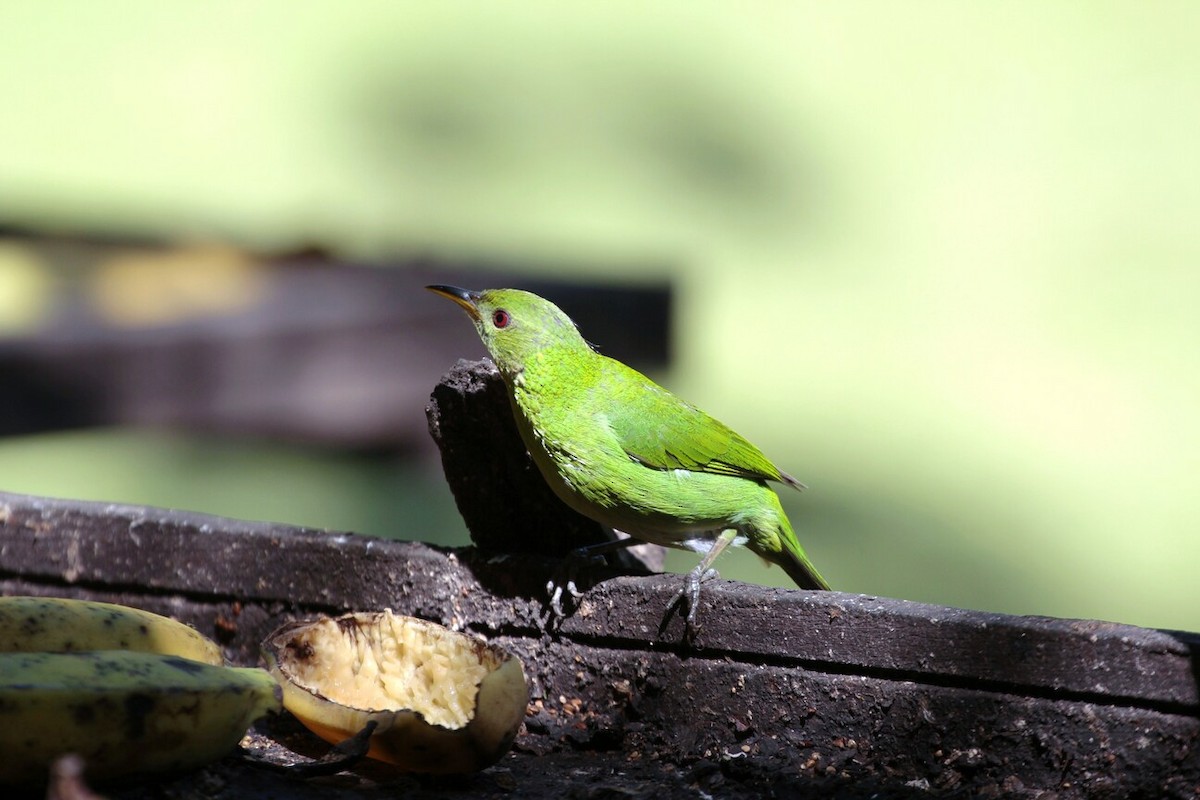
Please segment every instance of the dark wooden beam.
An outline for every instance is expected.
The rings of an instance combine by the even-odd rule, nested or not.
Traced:
[[[588,568],[581,577],[594,584],[573,614],[555,626],[548,618],[543,588],[557,563],[531,555],[502,556],[146,508],[0,495],[0,591],[106,598],[173,614],[220,639],[235,662],[255,663],[259,641],[280,621],[303,614],[387,607],[486,635],[517,652],[525,662],[535,698],[515,752],[496,768],[517,786],[537,787],[532,796],[563,796],[576,779],[553,770],[586,752],[611,776],[622,771],[638,792],[693,797],[693,786],[710,780],[733,797],[770,791],[798,796],[908,796],[908,791],[1032,797],[1045,790],[1068,796],[1180,796],[1200,785],[1200,707],[1195,676],[1200,637],[1107,623],[1007,616],[858,595],[771,589],[718,580],[704,587],[701,632],[687,644],[678,617],[664,617],[679,576],[619,576],[609,568]],[[223,775],[284,795],[304,789],[291,778],[259,775],[235,760]],[[485,796],[493,778],[479,777],[450,796]],[[359,788],[369,798],[395,790]]]

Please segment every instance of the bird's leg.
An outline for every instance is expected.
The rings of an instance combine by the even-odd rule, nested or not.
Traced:
[[[564,593],[576,600],[582,596],[575,581],[575,572],[579,564],[589,562],[594,558],[639,544],[640,540],[625,538],[580,547],[570,552],[563,562],[562,569],[557,571],[547,583],[546,587],[551,608],[555,616],[560,618],[564,616],[562,602]]]
[[[715,538],[712,545],[695,568],[686,575],[683,586],[675,596],[668,608],[672,608],[681,601],[686,601],[688,609],[685,619],[686,627],[690,630],[696,627],[701,585],[704,580],[717,577],[719,573],[710,566],[716,559],[736,538],[738,534],[737,529],[730,528],[723,531]]]
[[[640,540],[628,537],[579,547],[571,552],[570,557],[580,560],[589,560],[597,556],[603,555],[644,543]]]

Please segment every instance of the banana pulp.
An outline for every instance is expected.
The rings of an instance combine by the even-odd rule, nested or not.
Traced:
[[[427,621],[383,611],[291,623],[274,632],[265,643],[268,664],[283,688],[283,705],[316,735],[336,744],[359,732],[371,720],[378,724],[369,746],[369,755],[408,771],[432,773],[472,772],[491,765],[507,752],[522,723],[529,696],[521,661],[500,648]]]

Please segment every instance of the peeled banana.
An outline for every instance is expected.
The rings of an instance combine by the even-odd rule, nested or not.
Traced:
[[[503,649],[427,621],[383,611],[288,623],[270,635],[264,645],[267,664],[283,688],[283,705],[315,734],[336,745],[362,730],[370,720],[378,725],[369,741],[369,757],[393,764],[405,771],[449,774],[481,770],[499,760],[509,749],[524,719],[529,694],[521,660]]]
[[[66,653],[2,653],[0,661],[0,784],[44,782],[52,762],[63,753],[76,753],[84,758],[88,781],[195,768],[229,753],[255,719],[280,708],[278,683],[264,670],[213,666],[177,656],[110,650]]]
[[[166,617],[142,610],[116,604],[61,598],[17,596],[0,598],[0,652],[67,652],[101,650],[127,650],[179,656],[214,665],[223,665],[223,656],[218,645],[189,626]]]
[[[137,609],[106,603],[57,598],[0,597],[0,785],[45,782],[51,764],[60,756],[72,752],[85,759],[85,777],[91,781],[199,767],[228,753],[257,718],[281,709],[280,686],[265,670],[225,667],[219,646],[193,629],[168,618]]]

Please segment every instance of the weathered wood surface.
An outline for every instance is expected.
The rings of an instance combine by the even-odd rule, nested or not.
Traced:
[[[659,631],[678,576],[618,576],[607,568],[588,568],[583,576],[597,583],[559,628],[548,625],[543,590],[555,562],[530,555],[500,556],[139,507],[81,503],[0,494],[0,591],[112,599],[176,615],[218,639],[238,663],[255,663],[258,643],[276,624],[294,615],[387,607],[486,635],[519,653],[526,665],[535,698],[515,752],[487,773],[458,782],[400,781],[412,796],[631,796],[695,797],[698,791],[739,798],[771,793],[802,797],[1014,796],[1189,797],[1200,787],[1200,704],[1196,676],[1199,637],[1099,622],[1009,617],[858,595],[769,589],[722,581],[706,585],[701,608],[703,627],[692,645],[684,644],[678,616]],[[195,796],[394,797],[398,785],[365,781],[303,782],[230,760],[215,769],[219,780],[182,779]],[[121,797],[156,797],[181,789],[173,784],[126,788]]]

